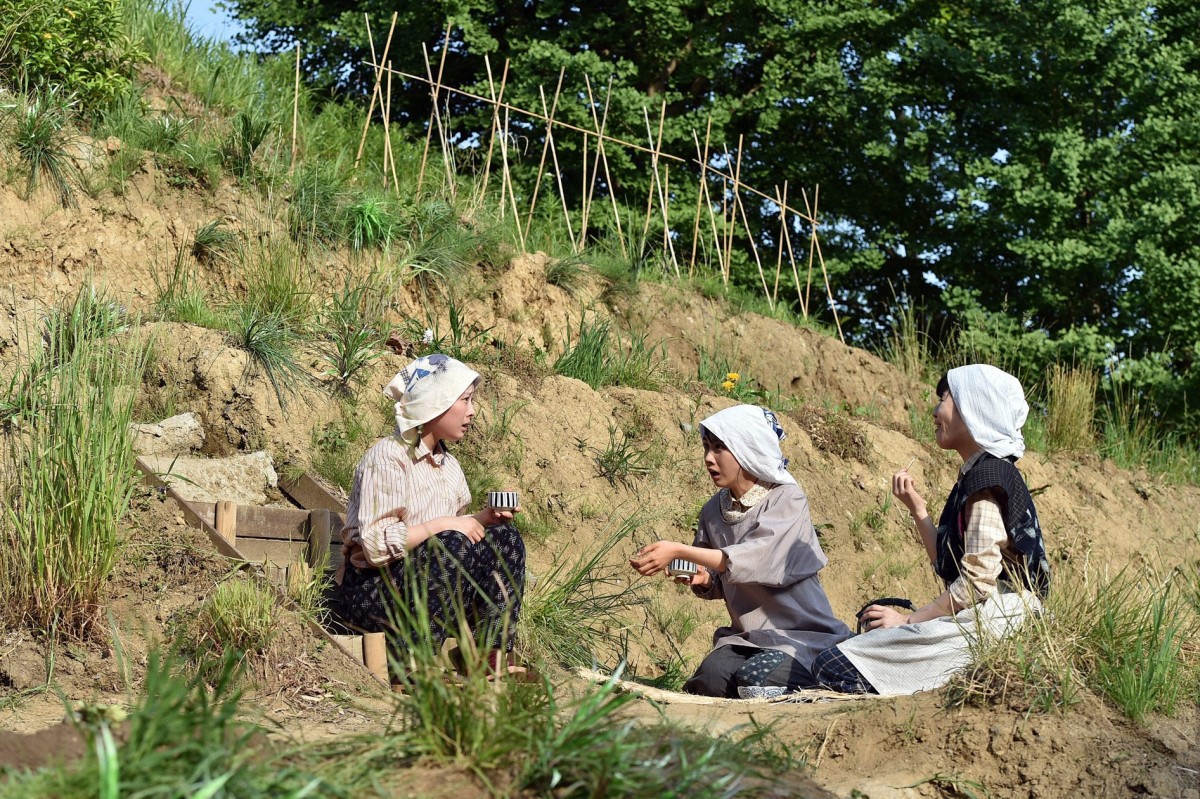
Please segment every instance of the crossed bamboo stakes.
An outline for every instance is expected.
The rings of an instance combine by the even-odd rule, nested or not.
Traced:
[[[649,109],[643,109],[646,144],[625,140],[607,132],[612,80],[606,88],[602,109],[589,77],[584,78],[591,129],[558,119],[566,68],[561,69],[551,100],[539,86],[541,111],[521,108],[504,100],[510,65],[506,60],[497,83],[490,60],[485,57],[488,96],[443,84],[451,27],[447,27],[435,73],[426,45],[421,44],[426,75],[415,75],[394,69],[389,59],[397,17],[394,13],[381,56],[377,52],[368,17],[366,21],[375,79],[355,161],[355,169],[363,162],[368,132],[378,104],[384,125],[382,164],[383,188],[398,190],[398,178],[390,138],[390,126],[393,77],[429,86],[432,104],[417,181],[418,194],[424,187],[435,133],[443,164],[443,190],[456,197],[454,146],[450,134],[448,97],[453,94],[490,106],[492,113],[483,173],[475,191],[477,202],[487,194],[498,149],[501,190],[498,211],[502,220],[511,214],[523,250],[526,244],[549,164],[572,249],[576,254],[584,248],[592,219],[601,175],[606,186],[613,186],[607,152],[617,146],[649,159],[650,184],[639,234],[631,217],[625,224],[614,192],[607,190],[622,256],[644,252],[656,214],[662,226],[662,251],[676,277],[694,275],[701,258],[700,245],[706,240],[718,266],[723,284],[729,284],[736,232],[744,229],[765,299],[772,308],[777,304],[785,260],[791,272],[803,318],[810,317],[814,271],[819,266],[828,304],[840,336],[845,341],[818,235],[819,186],[810,194],[802,189],[803,212],[790,206],[788,181],[767,193],[741,181],[744,142],[741,136],[733,153],[725,146],[716,149],[711,142],[711,116],[702,143],[698,131],[692,131],[696,157],[686,159],[662,149],[667,103],[661,104],[656,125],[652,124]],[[515,114],[544,126],[538,170],[527,206],[514,189],[511,170],[510,121]],[[690,249],[686,255],[675,250],[680,237],[670,226],[672,165],[678,182],[681,172],[698,182]],[[582,182],[577,231],[558,159],[556,133],[582,136]],[[743,194],[766,205],[779,215],[773,279],[750,222]],[[803,288],[792,235],[797,223],[808,228],[808,247]],[[716,155],[727,171],[711,165]],[[293,125],[293,160],[296,153],[296,131]],[[297,97],[300,53],[297,47]],[[720,183],[715,197],[709,186]]]

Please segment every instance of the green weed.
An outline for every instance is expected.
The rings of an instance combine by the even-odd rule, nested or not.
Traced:
[[[667,362],[663,341],[648,343],[644,334],[630,333],[627,341],[623,341],[619,332],[614,333],[611,321],[594,315],[589,319],[585,314],[580,320],[578,331],[573,340],[569,330],[561,354],[554,364],[554,369],[557,374],[582,380],[594,389],[610,384],[652,390],[660,389],[666,380]]]
[[[634,437],[613,425],[609,426],[609,442],[605,449],[592,448],[599,476],[604,477],[613,487],[619,482],[631,488],[633,483],[633,478],[644,476],[651,471],[648,461],[648,450],[640,450],[633,446]]]
[[[271,122],[250,110],[240,110],[233,120],[232,127],[221,153],[225,165],[239,178],[246,178],[251,174],[255,154],[271,131]]]
[[[13,421],[19,421],[21,434],[6,436],[0,458],[4,500],[0,526],[0,610],[7,623],[75,636],[89,634],[100,617],[104,592],[118,549],[118,527],[128,507],[133,486],[131,421],[134,393],[128,382],[131,376],[141,376],[145,351],[135,343],[96,337],[94,317],[84,313],[67,313],[46,330],[47,340],[44,353],[28,342],[18,352],[15,377],[4,400]]]
[[[559,287],[572,297],[576,295],[583,284],[586,276],[584,264],[578,256],[557,259],[550,259],[545,265],[545,278],[547,283]]]
[[[212,329],[225,329],[225,319],[210,303],[202,280],[192,265],[185,262],[184,248],[179,248],[170,267],[155,269],[152,274],[157,294],[154,306],[154,314],[158,319],[197,325]]]
[[[126,328],[129,321],[125,308],[115,301],[108,298],[103,290],[99,290],[93,285],[89,284],[80,288],[71,302],[61,305],[50,312],[43,321],[42,337],[48,357],[57,364],[71,359],[87,342],[105,338],[118,331]]]
[[[30,197],[43,178],[48,179],[62,206],[67,209],[73,202],[74,184],[79,177],[67,149],[69,144],[68,133],[70,110],[68,102],[56,90],[45,90],[35,95],[32,100],[14,108],[13,136],[15,149],[25,175],[25,200]]]
[[[639,517],[632,516],[625,519],[603,539],[571,560],[561,559],[527,591],[518,629],[518,645],[526,657],[574,667],[591,666],[597,662],[615,665],[625,652],[625,633],[630,612],[646,604],[640,585],[629,584],[624,566],[605,565],[604,560],[609,551],[627,541],[640,524]]]
[[[371,296],[375,291],[368,282],[354,285],[348,277],[341,290],[323,308],[321,325],[325,338],[321,351],[327,367],[324,374],[336,389],[345,395],[349,395],[363,371],[382,356],[381,346],[383,335],[379,319],[370,318]]]
[[[233,344],[249,353],[251,358],[247,366],[260,368],[271,384],[281,408],[287,408],[287,398],[295,389],[309,381],[309,377],[297,360],[296,350],[299,340],[289,320],[280,315],[249,304],[238,304],[228,309],[227,324]]]
[[[1095,443],[1093,427],[1096,410],[1095,398],[1098,385],[1098,376],[1090,370],[1065,367],[1059,364],[1053,364],[1047,377],[1046,394],[1047,411],[1046,434],[1048,443],[1052,449],[1065,451],[1080,450],[1091,450]]]
[[[225,221],[221,219],[215,219],[197,228],[194,233],[191,252],[194,258],[202,264],[211,265],[218,262],[228,260],[236,253],[240,246],[240,239],[237,233],[227,227]]]
[[[278,632],[280,610],[275,593],[252,577],[235,574],[216,586],[200,607],[190,626],[189,639],[197,654],[208,651],[221,652],[236,652],[242,658],[252,662],[263,657]],[[211,678],[213,669],[221,669],[222,663],[208,661],[200,657],[201,668]]]

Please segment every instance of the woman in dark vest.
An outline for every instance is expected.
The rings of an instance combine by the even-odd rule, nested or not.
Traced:
[[[886,605],[869,605],[861,614],[863,633],[821,653],[813,663],[814,676],[823,687],[852,693],[909,694],[942,686],[972,659],[972,647],[982,636],[1001,637],[1012,631],[1028,614],[1038,612],[1049,586],[1050,576],[1038,516],[1026,484],[1014,463],[1024,452],[1023,425],[1029,409],[1018,379],[990,365],[971,365],[950,370],[937,385],[938,404],[933,413],[936,443],[943,449],[957,451],[964,463],[936,526],[907,468],[892,475],[892,493],[911,513],[934,569],[947,587],[934,601],[908,614]]]

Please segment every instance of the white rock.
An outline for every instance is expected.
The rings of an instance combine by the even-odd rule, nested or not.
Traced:
[[[131,426],[135,434],[134,452],[139,455],[165,455],[188,454],[200,449],[205,439],[205,433],[198,417],[194,413],[188,412],[166,419],[156,424],[136,424]]]
[[[146,465],[187,500],[213,502],[226,500],[245,505],[264,505],[268,500],[265,492],[278,486],[278,478],[271,457],[267,452],[262,451],[249,454],[222,458],[206,458],[190,456],[151,456],[142,458]]]

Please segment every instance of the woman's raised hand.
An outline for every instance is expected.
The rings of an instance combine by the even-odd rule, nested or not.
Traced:
[[[926,516],[926,503],[924,499],[915,488],[915,482],[906,467],[892,475],[892,493],[899,501],[905,505],[915,520]]]

